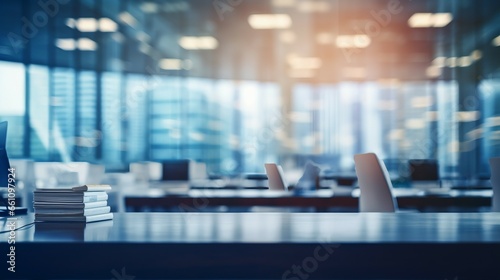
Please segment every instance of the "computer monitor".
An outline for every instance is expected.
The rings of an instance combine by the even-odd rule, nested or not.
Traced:
[[[190,160],[185,160],[181,159],[179,160],[168,160],[162,162],[162,181],[190,181]]]
[[[411,181],[439,181],[439,169],[437,160],[427,159],[409,159],[410,177]]]

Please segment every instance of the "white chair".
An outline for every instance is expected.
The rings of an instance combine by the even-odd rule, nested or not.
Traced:
[[[297,183],[295,187],[296,190],[314,190],[319,189],[319,178],[321,170],[320,166],[311,161],[308,161],[304,167],[304,171],[302,176]]]
[[[491,175],[490,179],[493,191],[492,204],[492,211],[495,212],[500,212],[500,157],[496,157],[494,158],[490,158],[489,161],[491,173]]]
[[[359,208],[359,212],[394,212],[398,210],[397,202],[392,193],[392,184],[390,180],[388,172],[384,163],[373,153],[368,153],[364,154],[358,154],[354,156],[356,172],[360,189]]]
[[[265,163],[265,168],[268,179],[269,184],[269,188],[270,190],[281,191],[287,190],[287,184],[285,181],[282,168],[281,166],[274,163]]]
[[[135,180],[138,183],[148,183],[150,179],[149,176],[149,171],[147,162],[133,162],[135,163],[130,163],[129,166],[130,173],[134,174]]]

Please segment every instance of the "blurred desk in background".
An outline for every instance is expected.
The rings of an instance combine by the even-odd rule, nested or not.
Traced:
[[[123,194],[126,211],[175,211],[191,212],[218,211],[213,207],[228,207],[223,209],[231,211],[230,207],[236,207],[240,210],[256,206],[279,207],[294,207],[305,208],[306,212],[314,211],[319,212],[358,212],[358,204],[359,190],[350,188],[336,188],[338,189],[312,191],[296,195],[292,192],[280,192],[265,190],[189,190],[185,192],[169,192],[168,190],[152,189],[135,190],[127,191]],[[426,191],[411,189],[395,189],[394,193],[397,199],[399,207],[403,209],[415,209],[422,212],[463,212],[488,211],[488,207],[491,207],[492,190],[454,190]]]

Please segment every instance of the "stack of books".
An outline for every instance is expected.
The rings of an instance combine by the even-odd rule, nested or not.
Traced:
[[[39,189],[35,190],[34,195],[35,222],[92,222],[112,219],[113,215],[110,211],[110,206],[107,205],[108,196],[107,191],[111,190],[110,185],[86,185],[70,188],[55,188]]]

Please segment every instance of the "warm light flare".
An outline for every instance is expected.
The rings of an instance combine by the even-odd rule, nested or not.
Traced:
[[[371,40],[369,36],[364,34],[359,34],[355,35],[341,35],[337,36],[336,40],[336,44],[338,48],[365,48],[369,46],[371,42]]]
[[[291,17],[287,14],[254,14],[249,16],[248,21],[251,27],[255,29],[284,29],[289,28],[292,24]]]
[[[438,28],[447,26],[453,19],[452,13],[414,13],[408,20],[408,25],[413,28],[427,28],[431,27]]]

